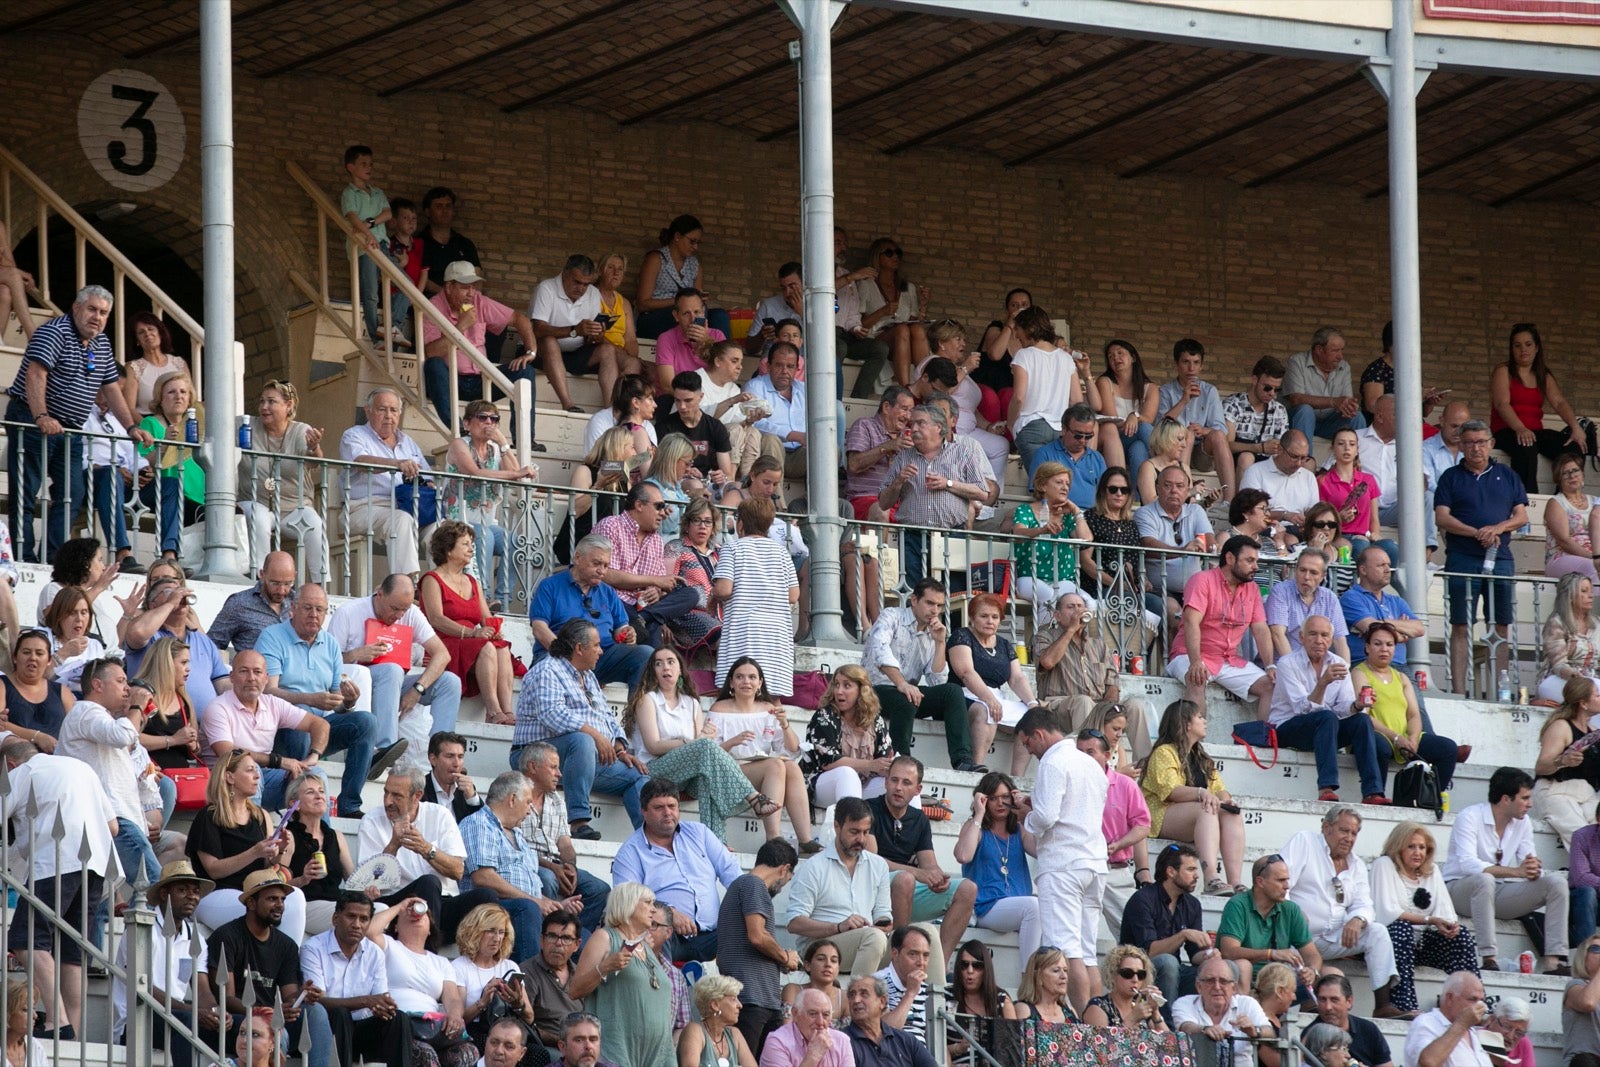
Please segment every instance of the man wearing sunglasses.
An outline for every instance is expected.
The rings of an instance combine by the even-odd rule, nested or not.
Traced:
[[[1368,867],[1353,850],[1363,822],[1355,807],[1335,804],[1323,816],[1320,834],[1306,829],[1291,836],[1281,852],[1290,874],[1289,898],[1300,907],[1313,934],[1315,946],[1323,960],[1364,956],[1373,988],[1375,1018],[1413,1019],[1418,1015],[1392,1002],[1396,993],[1401,1004],[1416,1002],[1414,964],[1411,960],[1397,960],[1387,927],[1375,920]]]
[[[594,526],[593,535],[607,539],[611,546],[611,564],[604,572],[604,582],[615,590],[628,612],[630,626],[652,647],[662,647],[662,627],[676,624],[701,605],[699,592],[685,584],[682,578],[668,572],[664,543],[659,530],[671,506],[666,502],[660,487],[650,482],[642,482],[631,488],[624,500],[624,512],[604,518]]]
[[[1274,519],[1287,524],[1288,532],[1303,540],[1307,535],[1303,529],[1305,512],[1320,500],[1320,491],[1316,478],[1309,465],[1313,458],[1310,442],[1300,430],[1288,430],[1274,445],[1274,449],[1265,461],[1250,464],[1240,477],[1240,488],[1254,488],[1269,495],[1269,513]]]
[[[1252,387],[1248,390],[1233,394],[1223,400],[1223,409],[1228,439],[1242,488],[1247,471],[1258,461],[1273,457],[1281,451],[1281,439],[1288,428],[1288,411],[1279,399],[1285,371],[1283,363],[1275,357],[1263,356],[1252,368]]]
[[[1092,446],[1099,436],[1095,412],[1089,404],[1080,402],[1069,407],[1063,414],[1060,437],[1036,451],[1027,466],[1029,479],[1045,461],[1055,461],[1067,467],[1073,474],[1068,497],[1078,508],[1093,509],[1099,480],[1108,466],[1101,453]]]

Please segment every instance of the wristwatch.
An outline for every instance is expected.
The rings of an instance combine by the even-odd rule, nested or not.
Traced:
[[[569,328],[569,332],[567,336],[570,338],[576,338],[579,334],[579,328],[575,325]]]
[[[425,856],[426,860],[431,863],[434,859],[437,852],[437,845],[431,845]]]
[[[419,682],[417,683],[413,683],[410,688],[420,696],[424,695],[426,691],[424,686]]]

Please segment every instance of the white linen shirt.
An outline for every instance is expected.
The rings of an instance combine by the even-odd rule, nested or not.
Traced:
[[[170,936],[163,933],[162,920],[158,922],[152,934],[149,972],[152,992],[160,992],[176,1000],[187,1000],[196,962],[200,974],[208,973],[208,948],[194,921],[175,921],[178,929]],[[120,1040],[125,1031],[127,1011],[127,990],[125,981],[114,976],[112,990],[113,1014],[112,1035],[114,1040]],[[128,938],[119,938],[116,962],[120,967],[126,968]],[[198,959],[191,960],[193,943],[198,941]],[[179,1018],[188,1016],[184,1011]],[[35,1047],[43,1043],[35,1041]]]
[[[1274,461],[1268,459],[1251,465],[1240,478],[1240,487],[1257,489],[1268,494],[1270,510],[1303,513],[1319,501],[1319,488],[1315,477],[1310,470],[1299,468],[1289,475],[1282,474]]]
[[[562,275],[543,280],[536,287],[529,306],[528,318],[554,328],[565,328],[575,326],[585,320],[594,320],[601,312],[601,299],[598,288],[590,284],[577,301],[569,300],[564,289]],[[581,336],[563,337],[557,339],[558,347],[564,351],[574,350],[588,342]]]
[[[388,993],[388,976],[384,953],[371,941],[364,937],[359,940],[353,958],[345,956],[333,931],[329,930],[307,939],[299,952],[304,981],[316,984],[326,996],[337,999],[360,997]],[[352,1019],[359,1020],[372,1016],[371,1008],[352,1011]]]
[[[1023,826],[1037,838],[1037,869],[1043,873],[1080,869],[1107,874],[1107,845],[1102,826],[1109,785],[1106,773],[1094,759],[1077,749],[1075,739],[1065,738],[1049,748],[1039,760],[1032,797],[1033,805]]]
[[[788,909],[784,919],[786,925],[797,917],[804,917],[827,923],[839,922],[853,915],[860,915],[875,923],[892,919],[890,892],[891,876],[886,861],[875,853],[864,850],[860,853],[853,875],[847,871],[839,855],[836,842],[830,842],[822,851],[799,865],[789,887]]]
[[[1402,912],[1411,912],[1442,919],[1448,922],[1458,922],[1458,915],[1447,889],[1440,864],[1435,863],[1431,872],[1420,880],[1418,888],[1425,889],[1431,898],[1427,907],[1416,904],[1414,887],[1403,881],[1395,864],[1388,856],[1381,855],[1373,861],[1370,871],[1374,917],[1374,921],[1386,925],[1396,920]]]
[[[36,813],[31,820],[21,817],[7,852],[15,872],[31,871],[37,882],[55,877],[57,870],[54,828],[59,817],[63,830],[60,850],[60,873],[66,874],[86,869],[106,877],[122,872],[113,845],[113,820],[117,817],[96,771],[84,762],[65,755],[38,754],[10,772],[11,793],[8,805],[12,812],[26,813],[32,804]],[[88,862],[79,860],[82,842],[89,842]]]
[[[432,470],[429,463],[416,441],[402,431],[396,431],[397,439],[393,447],[384,442],[366,423],[348,428],[340,437],[340,459],[353,462],[358,456],[374,456],[398,460],[412,460],[425,472]],[[398,469],[380,470],[359,469],[348,473],[348,498],[353,501],[377,498],[387,501],[395,487],[402,481],[402,475]]]
[[[948,669],[935,673],[930,670],[936,649],[929,629],[918,629],[913,609],[905,607],[883,609],[869,631],[865,642],[862,662],[872,685],[890,685],[894,684],[883,671],[884,666],[897,668],[908,683],[942,685],[948,678]]]
[[[414,827],[442,854],[465,860],[467,851],[458,826],[450,810],[432,802],[419,802],[418,811],[412,821]],[[362,863],[384,852],[393,834],[393,824],[382,807],[364,813],[359,829],[357,862]],[[409,882],[425,875],[437,873],[423,856],[408,848],[400,847],[396,854],[403,877]],[[441,877],[441,893],[447,896],[458,895],[457,880]]]
[[[371,596],[346,602],[333,611],[326,630],[337,640],[341,652],[349,652],[366,644],[366,622],[376,618]],[[426,644],[434,638],[436,632],[418,605],[414,604],[396,620],[396,624],[411,627],[413,634],[413,660]]]
[[[1418,1064],[1423,1051],[1450,1028],[1450,1022],[1439,1009],[1435,1008],[1423,1014],[1411,1023],[1404,1046],[1403,1061],[1408,1064]],[[1477,1039],[1476,1031],[1469,1029],[1444,1062],[1444,1067],[1490,1067],[1491,1061],[1487,1052]]]
[[[1269,723],[1275,727],[1299,715],[1326,708],[1342,719],[1352,714],[1355,694],[1349,675],[1327,685],[1320,703],[1314,706],[1309,695],[1316,688],[1318,673],[1312,666],[1308,655],[1302,646],[1277,660],[1277,675],[1273,690]],[[1347,662],[1330,650],[1324,655],[1323,670],[1332,662]]]
[[[1526,816],[1510,820],[1503,835],[1496,835],[1492,806],[1485,801],[1469,806],[1458,813],[1451,835],[1444,870],[1445,880],[1449,882],[1483,873],[1490,866],[1517,867],[1534,849],[1531,819]],[[1498,879],[1503,882],[1521,881],[1519,877]]]
[[[1248,995],[1235,994],[1223,1021],[1228,1023],[1230,1032],[1239,1036],[1232,1042],[1234,1067],[1245,1067],[1256,1063],[1253,1046],[1244,1038],[1243,1031],[1231,1023],[1236,1017],[1243,1016],[1260,1034],[1271,1023],[1257,1001]],[[1186,1023],[1193,1023],[1203,1027],[1223,1024],[1211,1019],[1202,1006],[1200,996],[1196,994],[1178,998],[1173,1005],[1173,1025],[1176,1030]]]
[[[116,817],[129,820],[141,831],[145,826],[143,805],[129,752],[140,736],[136,728],[128,719],[113,719],[105,707],[87,699],[78,701],[62,722],[59,730],[57,754],[78,760],[89,766],[102,784]]]
[[[1393,439],[1386,443],[1378,435],[1375,429],[1369,426],[1357,431],[1360,465],[1362,470],[1373,475],[1377,481],[1380,489],[1379,506],[1387,508],[1397,504],[1398,486],[1396,466],[1396,443]]]
[[[1375,910],[1372,902],[1369,873],[1365,862],[1353,852],[1348,856],[1345,870],[1336,874],[1326,840],[1319,831],[1307,829],[1293,834],[1282,848],[1281,854],[1290,873],[1289,899],[1299,905],[1314,936],[1333,941],[1339,941],[1342,928],[1350,919],[1361,918],[1369,924],[1375,923]],[[1342,888],[1344,903],[1339,903],[1333,887],[1336,879]]]

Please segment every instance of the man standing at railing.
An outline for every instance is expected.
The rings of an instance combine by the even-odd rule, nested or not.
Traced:
[[[479,354],[484,354],[487,334],[503,332],[508,326],[515,329],[527,352],[538,352],[538,343],[531,320],[525,314],[484,295],[475,288],[485,280],[471,263],[457,260],[445,269],[443,291],[432,298],[431,303],[460,332]],[[453,436],[460,413],[451,410],[449,358],[454,351],[458,401],[486,400],[481,369],[469,353],[460,350],[432,319],[425,319],[423,325],[425,393]],[[533,379],[532,368],[524,364],[512,368],[516,376]]]
[[[33,525],[36,505],[44,475],[49,472],[51,505],[46,523],[46,558],[52,557],[67,537],[71,514],[85,501],[86,487],[83,440],[67,432],[82,430],[96,402],[131,430],[130,436],[147,447],[154,442],[149,432],[138,428],[138,417],[129,409],[119,386],[120,374],[110,341],[104,331],[112,309],[113,295],[101,286],[87,286],[78,292],[69,313],[38,326],[28,344],[16,378],[11,386],[5,420],[13,425],[6,464],[11,492],[10,529],[22,562],[40,562]]]

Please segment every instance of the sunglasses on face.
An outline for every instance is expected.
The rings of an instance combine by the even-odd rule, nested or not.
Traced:
[[[1097,434],[1093,432],[1088,432],[1070,431],[1071,437],[1079,441],[1089,441],[1094,440]]]
[[[880,256],[884,256],[898,258],[902,256],[902,249],[891,247],[883,249],[880,253]]]
[[[1109,495],[1128,495],[1131,491],[1129,486],[1123,485],[1108,485],[1105,492]]]
[[[485,413],[477,416],[479,420],[494,424],[498,424],[501,420],[501,415],[490,413]]]
[[[1118,976],[1124,979],[1144,981],[1147,973],[1144,969],[1124,968],[1119,968],[1117,972]]]
[[[986,969],[985,964],[981,961],[969,959],[964,959],[957,962],[956,969],[959,971],[968,971],[968,970],[981,972]]]
[[[1265,394],[1274,394],[1278,392],[1281,386],[1273,385],[1267,385],[1263,384],[1258,387],[1261,392]]]
[[[1324,520],[1320,520],[1309,524],[1315,529],[1336,529],[1338,525],[1337,521]]]

